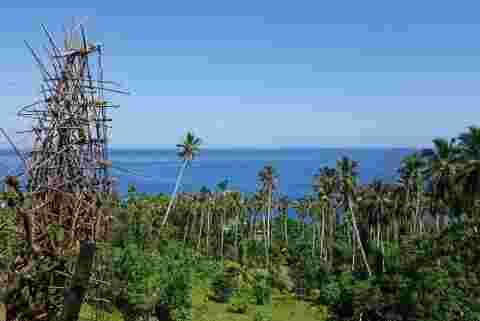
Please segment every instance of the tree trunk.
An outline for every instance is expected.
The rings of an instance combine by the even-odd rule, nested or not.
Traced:
[[[315,245],[316,232],[315,225],[316,224],[313,220],[311,224],[312,230],[312,258],[314,257]]]
[[[221,238],[220,251],[222,261],[223,263],[224,257],[224,235],[225,217],[226,207],[224,206],[221,217]]]
[[[268,247],[270,250],[271,242],[271,230],[270,225],[272,206],[272,188],[270,185],[268,188],[268,198],[267,217],[267,229],[268,243]]]
[[[268,215],[264,212],[262,216],[263,227],[264,245],[266,261],[266,266],[268,269],[269,264],[268,249],[268,235],[267,228],[266,215]]]
[[[351,270],[354,271],[355,271],[355,265],[356,251],[356,247],[354,231],[352,230],[351,236],[352,252],[352,263]]]
[[[186,243],[186,241],[189,230],[189,226],[191,218],[191,215],[188,215],[187,218],[186,223],[184,227],[184,234],[183,241],[185,245]]]
[[[325,234],[324,236],[325,222],[325,218],[324,216],[325,212],[325,208],[322,207],[321,212],[321,221],[320,240],[320,258],[323,259],[324,251],[323,247],[324,245],[324,240]]]
[[[75,270],[75,274],[73,276],[70,289],[65,292],[64,299],[63,321],[76,321],[78,320],[81,307],[83,301],[89,284],[91,271],[92,271],[93,261],[96,250],[95,242],[82,240],[80,243],[80,254],[79,254]]]
[[[206,215],[207,222],[206,241],[206,254],[208,257],[209,253],[209,244],[210,226],[210,204],[207,204],[207,208]]]
[[[249,218],[250,226],[250,239],[255,239],[256,235],[257,216],[257,213],[252,211],[251,212],[251,217]]]
[[[330,256],[332,265],[333,263],[334,265],[334,249],[336,238],[336,207],[332,207],[331,210],[331,214],[329,215],[331,224],[330,227],[330,236],[329,249],[329,253],[326,254]]]
[[[177,192],[180,185],[181,180],[185,169],[188,162],[187,160],[184,160],[179,172],[174,189],[171,196],[167,210],[164,218],[162,222],[162,227],[166,224],[168,217],[168,216],[173,205],[174,201],[176,197]]]
[[[196,217],[193,213],[190,221],[190,225],[189,229],[190,239],[192,242],[192,247],[194,243],[194,237],[193,233],[195,222]]]
[[[234,233],[234,245],[236,253],[236,257],[238,261],[239,259],[239,254],[238,235],[238,229],[240,222],[240,211],[243,209],[240,207],[236,209],[236,219]]]
[[[349,196],[348,201],[348,205],[352,215],[352,223],[357,239],[358,243],[360,247],[362,257],[367,269],[369,277],[371,276],[371,271],[367,258],[366,254],[360,239],[360,235],[358,229],[355,216],[353,211],[352,202]]]
[[[197,246],[197,252],[200,248],[202,235],[203,230],[204,218],[204,211],[203,205],[201,209],[200,222],[199,232]]]
[[[305,238],[305,216],[302,216],[302,240],[306,239]]]
[[[382,273],[385,273],[385,254],[384,243],[381,239],[381,246],[382,260],[381,265],[382,263]]]
[[[419,217],[420,208],[421,196],[420,188],[418,188],[417,197],[416,207],[414,216],[415,218],[414,222],[413,231],[411,232],[415,233],[416,229],[415,223],[419,222],[418,223],[418,224],[420,227],[422,223],[422,219],[423,218]]]

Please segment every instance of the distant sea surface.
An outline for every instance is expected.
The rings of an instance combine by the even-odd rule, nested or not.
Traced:
[[[203,185],[213,190],[220,181],[228,180],[230,189],[250,193],[255,192],[258,187],[258,172],[266,165],[272,165],[276,169],[279,176],[278,192],[293,198],[299,198],[312,191],[312,178],[322,166],[335,166],[337,160],[343,156],[347,156],[359,162],[361,183],[367,183],[376,178],[389,182],[393,181],[397,176],[396,172],[400,165],[402,158],[415,151],[413,149],[387,148],[310,148],[291,149],[252,149],[206,150],[202,151],[185,172],[180,191],[187,192],[198,191]],[[110,158],[113,162],[112,175],[118,177],[120,194],[125,195],[129,184],[135,185],[138,191],[150,194],[169,193],[173,190],[177,174],[181,164],[174,150],[126,150],[115,149],[110,152]],[[16,174],[19,170],[20,163],[12,152],[0,149],[0,177],[10,174]]]

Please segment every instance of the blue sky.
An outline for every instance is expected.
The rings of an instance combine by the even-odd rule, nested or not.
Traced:
[[[122,105],[113,112],[113,145],[119,147],[173,147],[187,130],[194,130],[211,147],[264,147],[317,145],[322,146],[425,146],[434,138],[455,136],[469,125],[480,123],[480,22],[478,1],[289,1],[209,1],[59,1],[3,1],[0,5],[0,37],[2,44],[0,67],[0,125],[13,135],[15,131],[28,128],[29,123],[16,117],[18,108],[31,102],[39,95],[40,75],[23,41],[27,40],[40,51],[46,42],[39,25],[44,22],[55,35],[58,42],[62,41],[62,25],[73,17],[88,17],[85,24],[89,38],[105,45],[105,78],[120,82],[134,93],[130,96],[111,96],[113,101]],[[14,136],[19,145],[28,145],[28,137]],[[7,143],[0,137],[0,148]]]

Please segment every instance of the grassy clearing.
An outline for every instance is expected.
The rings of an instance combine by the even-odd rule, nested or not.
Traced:
[[[277,293],[273,296],[271,306],[260,306],[250,305],[246,313],[241,314],[228,311],[229,304],[215,302],[208,299],[208,291],[201,288],[195,288],[193,291],[193,321],[255,321],[257,312],[262,311],[269,312],[272,316],[272,321],[283,321],[287,320],[304,321],[321,321],[326,320],[326,310],[321,308],[315,307],[307,302],[298,300],[294,297],[290,295]]]
[[[246,313],[241,314],[228,311],[229,303],[219,303],[208,299],[208,289],[197,287],[193,289],[192,297],[193,303],[193,321],[257,321],[256,316],[257,312],[269,312],[272,316],[272,321],[283,321],[287,320],[304,321],[322,321],[326,320],[326,309],[315,307],[308,302],[296,300],[292,295],[276,293],[273,297],[272,304],[268,306],[260,306],[250,305]],[[91,307],[83,304],[81,312],[80,320],[85,321],[90,320],[94,320],[96,311]],[[114,321],[123,321],[122,315],[118,312],[111,313],[101,312],[96,312],[100,314],[97,320]]]

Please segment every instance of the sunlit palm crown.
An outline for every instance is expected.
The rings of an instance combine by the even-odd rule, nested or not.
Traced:
[[[190,161],[194,159],[197,155],[199,152],[202,141],[200,138],[195,136],[192,132],[188,132],[181,144],[176,145],[179,150],[178,152],[178,156],[185,160]]]
[[[275,170],[271,165],[267,165],[259,172],[258,179],[262,186],[262,191],[266,191],[269,187],[272,191],[276,189],[278,182],[278,176]]]

